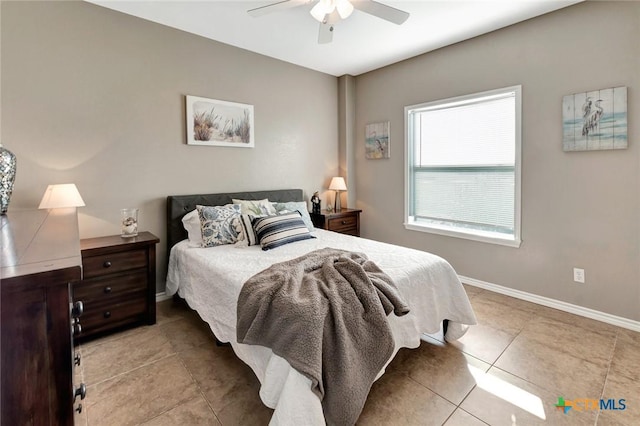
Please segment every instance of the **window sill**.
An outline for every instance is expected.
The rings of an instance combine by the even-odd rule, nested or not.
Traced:
[[[515,248],[519,248],[521,244],[521,239],[519,238],[512,239],[507,237],[503,237],[496,233],[478,231],[462,232],[456,229],[445,227],[439,227],[431,225],[412,223],[405,223],[404,225],[407,230],[417,231],[452,237],[470,240],[492,244],[506,246]]]

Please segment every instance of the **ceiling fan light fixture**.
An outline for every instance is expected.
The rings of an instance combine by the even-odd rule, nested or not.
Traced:
[[[344,19],[348,18],[352,13],[355,7],[351,4],[349,0],[336,0],[335,2],[335,6],[341,18]]]
[[[326,15],[330,14],[336,9],[336,5],[334,0],[319,0],[317,4],[311,9],[310,13],[317,21],[322,23]]]

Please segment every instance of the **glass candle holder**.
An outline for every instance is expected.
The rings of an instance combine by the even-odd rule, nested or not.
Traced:
[[[127,208],[121,210],[121,236],[125,238],[138,236],[138,208]]]

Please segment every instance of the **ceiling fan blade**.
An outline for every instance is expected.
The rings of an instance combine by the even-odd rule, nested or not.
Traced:
[[[350,0],[354,8],[377,17],[399,25],[403,23],[408,19],[410,15],[409,13],[383,4],[373,0]]]
[[[292,8],[303,5],[308,3],[313,0],[280,0],[280,1],[248,10],[247,12],[250,16],[255,17],[259,17],[275,12]]]
[[[320,23],[319,27],[318,42],[320,44],[327,44],[332,42],[333,37],[334,25],[326,22],[326,18],[324,23]]]

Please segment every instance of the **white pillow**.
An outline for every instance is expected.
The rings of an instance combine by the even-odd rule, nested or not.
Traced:
[[[202,237],[200,219],[198,213],[196,209],[195,209],[183,216],[182,221],[183,225],[188,234],[189,246],[192,247],[201,247],[202,241]]]
[[[241,207],[241,214],[249,214],[254,216],[275,215],[276,211],[268,199],[258,200],[248,200],[232,199],[233,204],[239,204]]]

